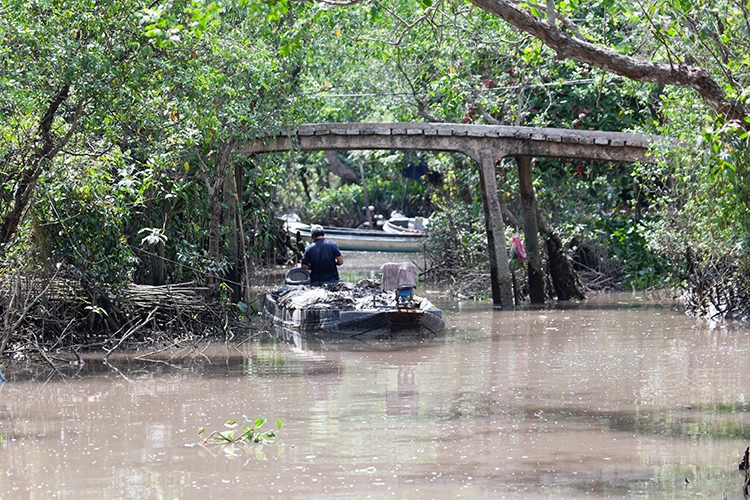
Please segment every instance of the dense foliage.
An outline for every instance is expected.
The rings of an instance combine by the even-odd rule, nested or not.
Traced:
[[[486,274],[487,256],[476,166],[465,158],[433,152],[336,152],[336,158],[354,176],[347,180],[331,172],[331,158],[321,153],[291,153],[249,158],[241,154],[242,144],[268,130],[323,121],[440,121],[656,133],[674,139],[653,151],[654,162],[635,166],[554,160],[534,161],[535,187],[541,211],[593,288],[677,286],[695,293],[713,293],[711,315],[743,315],[729,303],[749,288],[747,268],[750,261],[750,163],[745,102],[750,77],[745,5],[729,0],[704,5],[689,0],[632,4],[616,1],[556,2],[554,11],[533,4],[458,0],[333,3],[240,0],[106,1],[7,0],[0,7],[0,277],[57,273],[62,265],[98,286],[81,304],[98,313],[100,289],[141,283],[157,285],[193,281],[238,300],[254,267],[291,258],[276,217],[291,211],[316,222],[353,226],[366,222],[361,208],[370,205],[386,216],[393,210],[433,217],[432,262],[446,275],[467,268]],[[521,233],[515,165],[506,159],[497,168],[501,197],[507,209],[508,236]],[[431,175],[420,181],[402,176],[404,167],[425,160]],[[26,313],[3,317],[4,342]],[[653,72],[638,73],[649,62]],[[611,66],[599,64],[608,55]]]

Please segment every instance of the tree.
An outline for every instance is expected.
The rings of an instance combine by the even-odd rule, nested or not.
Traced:
[[[212,204],[207,251],[217,261],[226,242],[221,224],[236,228],[237,218],[222,209],[236,210],[235,166],[248,163],[234,154],[234,146],[260,129],[289,123],[295,111],[294,91],[301,58],[289,48],[298,43],[303,30],[294,29],[295,17],[287,15],[256,23],[255,12],[245,5],[185,0],[147,7],[135,0],[122,2],[74,2],[69,4],[10,1],[0,6],[0,130],[6,140],[0,144],[0,249],[6,249],[29,211],[39,183],[75,177],[74,170],[86,171],[87,164],[106,163],[106,174],[90,178],[92,183],[109,181],[117,185],[118,199],[132,216],[123,219],[121,236],[134,246],[143,243],[145,259],[152,253],[154,282],[164,282],[164,259],[183,259],[188,244],[199,254],[202,235],[188,230],[208,212],[202,203]],[[36,216],[52,217],[53,211],[41,211]]]
[[[729,0],[707,5],[700,1],[685,0],[632,4],[613,0],[591,3],[547,1],[544,6],[530,2],[511,2],[507,0],[469,0],[477,7],[504,20],[519,30],[531,35],[553,50],[557,59],[571,59],[637,81],[692,88],[721,116],[743,128],[750,129],[750,119],[741,94],[747,85],[747,64],[742,58],[747,36],[742,35],[750,13],[741,2]],[[404,39],[404,33],[422,22],[431,24],[440,4],[450,4],[449,0],[425,1],[423,9],[408,19],[395,16],[401,27],[398,42]],[[606,28],[602,30],[601,18],[612,17],[617,31],[613,34]],[[360,0],[338,2],[319,0],[329,5],[350,5],[365,2]],[[460,7],[460,3],[450,5],[455,13]],[[655,44],[648,43],[649,38],[655,40]]]
[[[542,6],[527,3],[517,4],[504,0],[469,0],[476,6],[503,19],[519,29],[532,35],[554,50],[558,59],[572,59],[633,80],[692,88],[699,93],[706,103],[727,120],[750,131],[748,111],[743,101],[735,96],[739,86],[729,71],[720,73],[726,79],[723,86],[707,68],[692,64],[695,60],[694,43],[684,43],[692,38],[698,40],[698,45],[711,55],[728,54],[730,50],[725,41],[737,34],[735,23],[747,21],[748,11],[742,9],[742,5],[729,3],[714,9],[702,9],[698,2],[665,2],[641,5],[645,19],[659,45],[658,58],[665,54],[667,62],[654,61],[631,56],[588,40],[584,31],[575,25],[566,15],[578,2],[564,3],[566,11],[561,12],[553,0],[549,0]],[[716,17],[723,8],[734,11],[735,18],[728,18],[729,23],[721,23]],[[597,7],[611,11],[625,6],[619,2],[604,2]],[[621,15],[631,21],[639,15],[627,7]],[[702,12],[714,18],[708,21],[700,18]],[[670,43],[678,38],[681,43],[676,48]],[[722,69],[729,70],[726,60]],[[558,23],[568,30],[563,32]],[[588,4],[585,9],[592,10]]]

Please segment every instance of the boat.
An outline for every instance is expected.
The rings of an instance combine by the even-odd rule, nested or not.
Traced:
[[[427,230],[429,225],[429,219],[422,217],[407,217],[402,214],[393,214],[383,225],[383,231],[391,234],[423,236]]]
[[[423,251],[427,238],[425,234],[412,232],[407,234],[403,233],[397,234],[379,230],[323,226],[327,239],[335,242],[341,250],[354,251],[374,251],[410,253]],[[305,240],[312,241],[310,230],[311,225],[303,223],[291,217],[286,219],[284,223],[287,231],[292,237],[298,237]]]
[[[302,268],[294,268],[287,273],[285,285],[277,290],[266,293],[263,305],[263,314],[272,324],[318,338],[370,340],[421,340],[433,339],[442,332],[445,326],[441,310],[435,307],[428,299],[414,295],[416,284],[416,266],[411,262],[398,263],[387,263],[382,266],[383,280],[364,279],[356,283],[341,281],[335,284],[316,287],[309,286],[309,271]]]

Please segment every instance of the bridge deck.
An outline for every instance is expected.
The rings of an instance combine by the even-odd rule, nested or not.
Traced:
[[[556,157],[633,162],[645,159],[648,146],[660,138],[656,136],[629,133],[489,125],[430,123],[323,123],[301,125],[295,129],[271,132],[247,143],[241,151],[245,154],[254,154],[298,149],[306,150],[345,149],[381,149],[440,150],[462,152],[478,160],[479,151],[495,151],[498,157],[523,155],[545,157]]]

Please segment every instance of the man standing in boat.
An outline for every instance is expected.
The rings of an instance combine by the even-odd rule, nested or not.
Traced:
[[[339,276],[337,267],[343,265],[343,257],[336,243],[325,239],[325,233],[323,227],[319,225],[311,225],[311,235],[314,241],[307,248],[304,253],[301,262],[301,266],[305,269],[310,270],[311,276],[310,280],[312,286],[320,286],[324,284],[332,284],[339,281]]]

